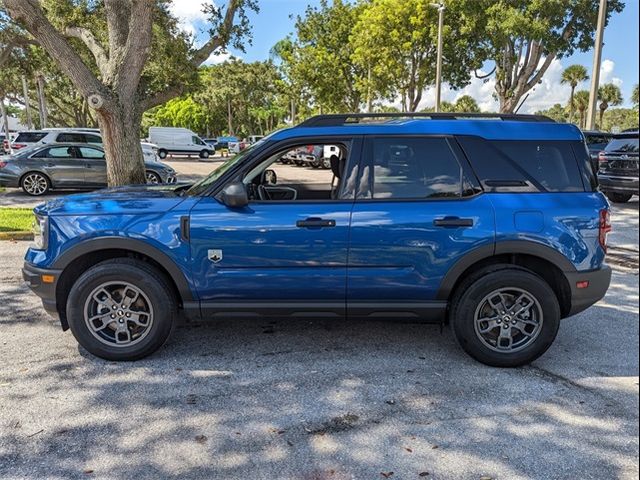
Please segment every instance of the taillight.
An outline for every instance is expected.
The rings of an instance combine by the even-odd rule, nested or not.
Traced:
[[[7,162],[1,161],[0,162],[0,168],[4,168],[7,164]]]
[[[27,146],[26,144],[15,144],[15,143],[11,146],[13,150],[18,150]]]
[[[612,228],[610,217],[610,213],[608,209],[601,209],[599,217],[599,242],[601,246],[606,253],[607,249],[607,235],[611,232]]]

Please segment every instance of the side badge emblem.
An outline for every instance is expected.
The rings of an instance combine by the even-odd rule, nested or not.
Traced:
[[[222,254],[222,250],[220,249],[209,249],[208,252],[208,259],[214,263],[217,263],[221,261],[223,256]]]

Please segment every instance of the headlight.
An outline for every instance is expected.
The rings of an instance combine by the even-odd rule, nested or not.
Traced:
[[[48,216],[43,216],[35,215],[35,219],[33,223],[34,243],[34,248],[40,250],[44,250],[47,248],[49,231],[48,226]]]

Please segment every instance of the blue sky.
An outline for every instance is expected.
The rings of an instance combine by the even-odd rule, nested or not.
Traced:
[[[626,7],[622,13],[613,16],[605,32],[601,74],[601,83],[610,82],[618,84],[622,90],[626,106],[630,106],[629,101],[633,85],[638,83],[639,29],[638,21],[640,0],[626,0]],[[247,48],[245,53],[231,50],[231,53],[248,61],[263,60],[268,58],[270,49],[275,43],[293,31],[294,21],[290,16],[304,13],[307,5],[319,5],[319,0],[260,0],[261,9],[259,14],[252,14],[253,36],[253,44]],[[561,71],[573,63],[583,64],[591,72],[593,57],[593,50],[586,52],[578,52],[571,57],[555,60],[545,76],[541,85],[536,88],[522,108],[523,112],[529,112],[549,107],[555,103],[565,103],[568,96],[568,87],[559,84]],[[493,89],[492,82],[486,83],[474,80],[470,85],[459,91],[451,91],[444,87],[443,96],[445,100],[452,101],[464,94],[471,94],[485,110],[495,110],[497,105],[491,96]],[[174,12],[183,22],[184,28],[193,32],[197,37],[204,25],[200,9],[204,0],[174,0]],[[428,89],[425,93],[422,106],[432,105],[434,100],[434,89]],[[580,88],[588,89],[590,84],[586,81]],[[225,57],[219,57],[213,61],[219,61]]]

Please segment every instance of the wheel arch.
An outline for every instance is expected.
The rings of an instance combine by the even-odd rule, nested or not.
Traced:
[[[195,301],[195,297],[183,272],[169,256],[141,240],[115,237],[101,237],[85,241],[66,251],[56,259],[51,268],[63,270],[56,284],[56,305],[63,328],[68,328],[66,317],[66,301],[72,286],[81,273],[101,262],[109,259],[126,257],[133,258],[152,264],[161,272],[165,274],[166,278],[173,290],[180,306]]]
[[[506,241],[487,246],[480,247],[471,251],[455,263],[442,280],[435,299],[448,301],[462,281],[470,275],[479,270],[497,264],[507,264],[525,268],[542,277],[553,289],[558,299],[563,317],[568,316],[571,309],[571,290],[569,282],[564,272],[575,272],[576,268],[567,257],[548,246],[530,241]]]

